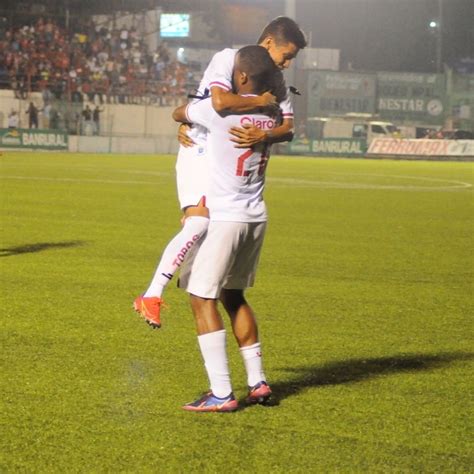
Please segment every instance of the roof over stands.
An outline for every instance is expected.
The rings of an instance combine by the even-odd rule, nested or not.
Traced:
[[[17,18],[25,19],[25,17],[51,16],[62,17],[68,15],[72,17],[84,17],[96,14],[109,14],[120,11],[135,12],[157,9],[175,12],[184,9],[188,11],[197,9],[201,10],[212,11],[212,7],[223,2],[220,0],[201,0],[198,2],[191,2],[188,0],[2,0],[0,3],[0,16],[4,16],[13,21]]]

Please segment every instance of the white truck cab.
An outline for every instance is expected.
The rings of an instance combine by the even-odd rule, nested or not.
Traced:
[[[401,138],[400,130],[391,122],[371,120],[368,117],[347,115],[340,117],[314,117],[308,119],[308,127],[311,137],[316,139],[335,138],[354,138],[365,139],[369,144],[375,138],[380,137]]]

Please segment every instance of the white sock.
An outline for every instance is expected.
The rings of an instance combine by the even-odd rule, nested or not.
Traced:
[[[164,251],[149,287],[144,294],[145,297],[153,297],[151,296],[161,297],[165,287],[171,280],[176,272],[184,261],[195,247],[197,242],[200,240],[207,230],[209,223],[209,218],[200,216],[189,216],[185,221],[182,229],[168,244]]]
[[[263,370],[262,357],[261,346],[260,341],[254,344],[249,346],[241,347],[240,350],[245,366],[247,372],[247,376],[248,386],[251,387],[262,381],[267,381]]]
[[[232,391],[226,349],[226,329],[198,336],[198,341],[203,358],[210,383],[210,388],[215,396],[221,398],[227,397]]]

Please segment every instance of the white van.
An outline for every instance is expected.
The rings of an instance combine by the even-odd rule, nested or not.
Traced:
[[[368,144],[376,137],[388,137],[401,138],[400,130],[391,122],[368,120],[363,117],[348,117],[330,117],[326,118],[318,117],[308,118],[308,138],[320,139],[331,138],[357,138],[367,140]]]

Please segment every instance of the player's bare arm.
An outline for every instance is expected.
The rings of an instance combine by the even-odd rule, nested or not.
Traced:
[[[281,125],[271,130],[263,130],[250,124],[239,127],[232,127],[229,132],[234,137],[230,139],[236,144],[235,148],[248,148],[260,143],[277,143],[292,140],[294,135],[294,126],[293,119],[284,119]]]
[[[269,112],[275,109],[278,105],[276,97],[271,92],[266,92],[261,95],[250,97],[244,97],[225,90],[219,87],[213,87],[211,93],[213,109],[221,115],[235,114],[260,111],[259,108]]]
[[[266,92],[259,96],[245,97],[235,94],[230,91],[226,91],[218,87],[212,87],[212,103],[213,107],[219,115],[235,114],[260,111],[264,111],[270,115],[274,115],[279,109],[276,97],[270,92]],[[173,114],[173,120],[181,123],[178,129],[178,142],[185,147],[192,147],[194,143],[187,133],[190,129],[190,125],[187,121],[185,114],[183,119],[184,108],[180,116],[182,120],[176,119]],[[259,129],[252,127],[251,128],[256,130],[245,131],[242,137],[237,138],[242,140],[241,145],[242,148],[247,148],[251,145],[246,145],[250,140],[253,144],[265,142],[270,142],[266,140],[258,133]],[[281,132],[276,131],[278,137],[287,135],[286,125]],[[289,140],[289,138],[282,138],[270,143]]]
[[[186,115],[186,109],[187,105],[185,104],[180,106],[179,106],[173,111],[172,116],[173,120],[177,122],[181,122],[182,125],[188,125],[189,127],[189,121]]]

